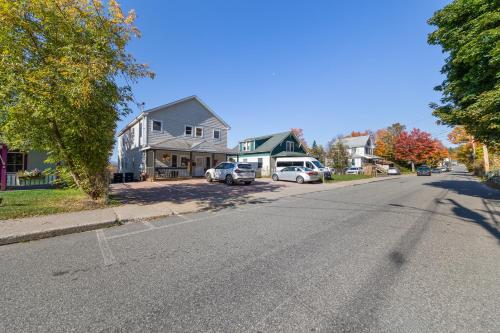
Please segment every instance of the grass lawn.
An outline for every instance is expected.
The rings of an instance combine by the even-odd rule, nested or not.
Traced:
[[[42,189],[20,190],[0,192],[0,197],[2,201],[0,204],[0,219],[7,219],[67,212],[104,207],[104,204],[95,203],[91,200],[79,189],[66,188],[64,189]]]
[[[334,182],[349,181],[354,180],[371,178],[371,176],[361,175],[350,174],[346,174],[344,175],[332,175],[333,179],[334,180],[330,180],[327,182]]]

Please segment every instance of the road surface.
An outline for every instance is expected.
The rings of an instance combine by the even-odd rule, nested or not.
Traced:
[[[130,224],[113,228],[0,247],[0,332],[121,332],[404,332],[500,332],[500,191],[489,189],[461,171],[427,177],[408,176],[374,183],[288,197],[272,202]]]

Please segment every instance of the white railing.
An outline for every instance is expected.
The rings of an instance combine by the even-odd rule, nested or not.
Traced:
[[[149,177],[154,177],[154,179],[169,179],[184,178],[191,177],[187,168],[160,167],[149,167],[145,169],[148,176]]]
[[[49,175],[38,177],[30,178],[32,177],[18,177],[17,173],[7,173],[7,179],[6,186],[10,188],[19,187],[33,187],[49,185],[54,185],[56,179],[56,175]]]

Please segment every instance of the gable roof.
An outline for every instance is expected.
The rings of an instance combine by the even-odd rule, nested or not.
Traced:
[[[239,142],[251,141],[262,140],[266,139],[268,140],[254,150],[246,152],[244,153],[255,153],[270,152],[284,140],[290,135],[294,136],[297,142],[300,142],[295,136],[292,131],[282,132],[273,134],[250,138],[244,139]]]
[[[119,131],[118,136],[122,135],[125,131],[135,124],[145,116],[157,111],[165,109],[174,105],[180,104],[187,101],[195,100],[199,103],[210,113],[224,125],[226,129],[230,129],[230,126],[196,95],[192,95],[160,106],[144,111],[126,125],[123,129]]]
[[[349,148],[362,147],[366,145],[371,136],[369,135],[364,135],[366,136],[348,137],[347,137],[340,139],[341,142]]]

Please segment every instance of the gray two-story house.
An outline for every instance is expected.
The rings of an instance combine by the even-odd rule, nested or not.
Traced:
[[[134,172],[134,178],[162,179],[198,176],[203,176],[206,170],[220,162],[225,161],[229,152],[227,145],[227,136],[230,126],[212,110],[197,96],[191,96],[143,112],[118,133],[118,172]]]

